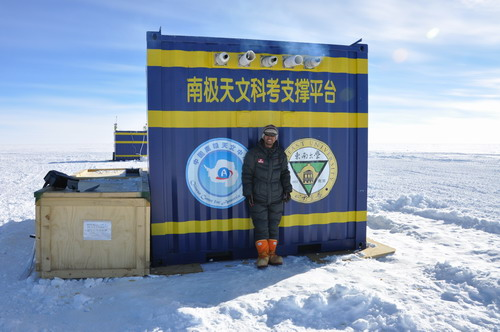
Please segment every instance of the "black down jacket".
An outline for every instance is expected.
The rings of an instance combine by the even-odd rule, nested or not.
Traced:
[[[278,202],[282,200],[284,192],[292,192],[292,187],[290,181],[290,176],[287,159],[283,149],[279,147],[276,141],[272,148],[265,148],[262,138],[258,144],[247,153],[244,160],[242,175],[243,195],[248,196],[253,195],[253,198],[256,203],[264,203],[269,204]]]

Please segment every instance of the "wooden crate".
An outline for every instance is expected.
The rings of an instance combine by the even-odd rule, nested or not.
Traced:
[[[81,178],[79,185],[80,192],[67,190],[55,191],[49,187],[36,192],[36,268],[42,278],[88,278],[141,276],[149,274],[150,258],[150,208],[148,174],[142,170],[139,176],[133,177],[99,176]],[[99,183],[99,186],[95,191],[87,192],[82,191]]]

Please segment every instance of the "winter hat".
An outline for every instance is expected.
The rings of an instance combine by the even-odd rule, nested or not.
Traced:
[[[262,137],[264,137],[264,135],[271,136],[278,136],[278,129],[273,125],[271,124],[264,127],[262,133]]]

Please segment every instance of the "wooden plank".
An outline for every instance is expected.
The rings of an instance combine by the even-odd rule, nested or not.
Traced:
[[[367,238],[367,248],[360,251],[354,251],[356,250],[349,251],[345,251],[325,252],[308,254],[306,255],[310,260],[319,264],[325,264],[329,262],[328,257],[333,256],[355,254],[359,257],[367,259],[370,258],[378,258],[386,256],[395,252],[397,250],[372,239]]]
[[[43,206],[67,206],[82,207],[89,206],[93,207],[98,206],[123,206],[144,207],[147,201],[141,198],[108,198],[104,199],[104,197],[80,197],[66,196],[63,198],[53,198],[55,197],[45,198],[45,195],[41,200]]]
[[[135,192],[82,192],[60,191],[50,191],[52,192],[47,192],[43,194],[44,198],[100,198],[140,198],[144,195],[142,193],[137,191]]]
[[[51,212],[50,207],[46,207],[42,205],[41,207],[40,232],[41,241],[40,244],[40,260],[41,258],[40,267],[41,271],[51,271],[51,256],[50,252],[51,246],[51,235],[50,224]]]
[[[151,212],[150,203],[148,200],[146,203],[145,213],[146,217],[145,222],[145,245],[144,250],[146,254],[145,258],[146,258],[145,266],[148,270],[148,274],[149,272],[149,268],[151,264],[151,261],[150,256],[151,258],[150,250],[151,222]]]
[[[366,258],[378,258],[389,255],[395,253],[396,249],[369,238],[367,238],[367,248],[358,253],[361,257]]]
[[[125,173],[125,168],[111,168],[109,169],[88,169],[80,171],[74,174],[73,176],[80,178],[86,178],[107,177],[122,177]]]
[[[84,269],[76,269],[72,270],[41,271],[40,276],[43,278],[60,278],[64,279],[79,278],[111,278],[126,277],[143,276],[149,274],[149,269]]]
[[[80,171],[72,175],[79,178],[87,179],[98,178],[115,178],[117,177],[122,178],[137,178],[137,176],[125,176],[127,168],[111,168],[107,169],[102,168],[98,169],[89,169]],[[139,173],[141,177],[146,173],[146,169],[139,168]]]
[[[146,261],[145,252],[145,233],[146,233],[145,229],[146,207],[141,207],[134,210],[136,214],[135,218],[136,222],[136,261],[135,266],[139,269],[144,269]]]
[[[36,202],[35,211],[36,216],[35,217],[35,239],[36,243],[35,254],[35,269],[36,271],[40,271],[41,265],[41,240],[40,242],[41,236],[41,207],[39,203],[40,202]]]
[[[158,267],[152,267],[150,273],[156,275],[171,275],[186,274],[203,272],[203,270],[200,264],[194,263],[193,264],[173,265]]]

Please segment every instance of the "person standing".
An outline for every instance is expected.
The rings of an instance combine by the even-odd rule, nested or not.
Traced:
[[[279,224],[283,215],[284,203],[290,201],[292,189],[287,158],[283,149],[278,144],[278,129],[273,125],[267,125],[263,129],[261,138],[256,146],[249,150],[244,159],[242,175],[243,193],[249,205],[250,214],[254,227],[255,242],[258,254],[257,267],[262,268],[272,265],[281,265],[283,261],[282,257],[276,254],[276,247],[278,243],[279,229]]]

